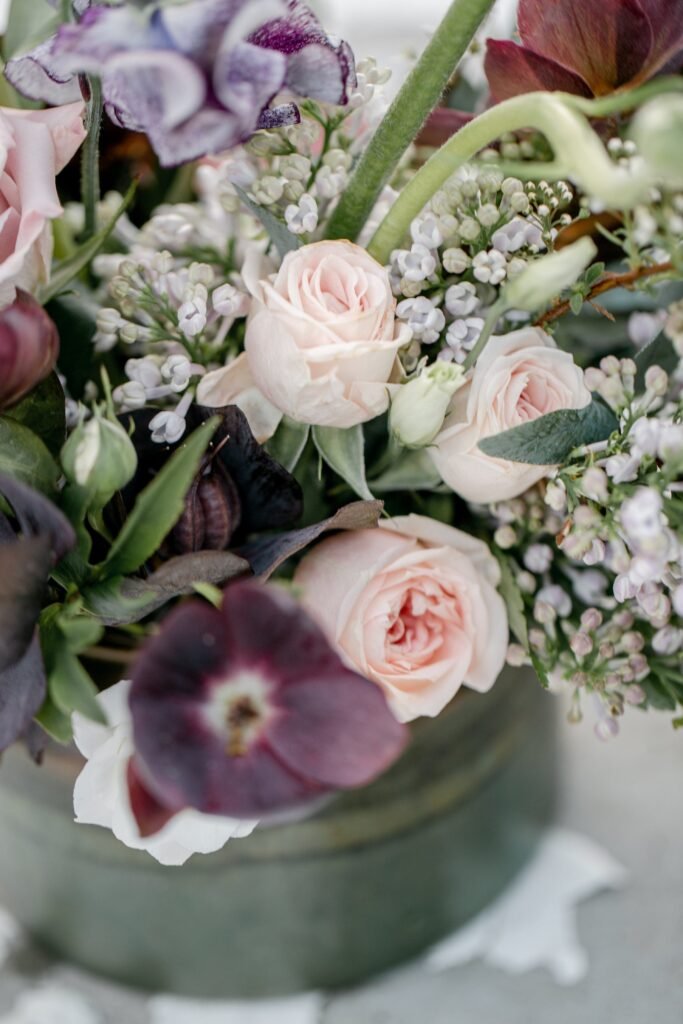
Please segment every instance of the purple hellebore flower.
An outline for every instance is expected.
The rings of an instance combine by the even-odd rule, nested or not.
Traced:
[[[537,90],[564,91],[588,97],[604,95],[623,88],[632,88],[661,73],[676,73],[683,67],[683,0],[542,0],[520,0],[518,27],[522,45],[506,40],[487,40],[486,71],[493,99],[497,102],[524,93]]]
[[[9,61],[5,75],[24,96],[50,103],[64,103],[80,94],[76,75],[86,73],[101,76],[106,109],[112,120],[122,128],[146,133],[162,164],[170,166],[228,149],[248,138],[255,130],[298,122],[300,113],[291,101],[271,108],[270,102],[283,91],[335,104],[345,104],[355,80],[354,58],[347,43],[329,38],[310,9],[299,0],[190,0],[185,4],[140,9],[89,4],[78,24],[63,25],[55,35],[24,56]]]
[[[173,814],[185,808],[237,818],[254,818],[307,804],[335,790],[364,786],[391,765],[404,748],[408,733],[394,718],[379,687],[346,667],[307,613],[281,588],[250,582],[239,582],[227,587],[220,610],[196,599],[183,604],[166,619],[163,628],[145,647],[135,665],[130,696],[135,752],[129,771],[131,801],[142,834],[154,832]]]

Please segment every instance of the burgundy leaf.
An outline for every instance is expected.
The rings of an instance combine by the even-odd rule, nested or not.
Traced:
[[[508,40],[498,40],[488,39],[487,44],[487,52],[485,60],[485,69],[492,97],[496,103],[525,93],[540,90],[568,92],[589,97],[593,94],[581,77],[553,60]]]
[[[238,553],[248,561],[255,576],[265,581],[289,558],[303,550],[325,533],[337,530],[349,530],[364,529],[376,526],[384,506],[382,501],[358,501],[343,507],[330,518],[304,528],[283,533],[270,537],[255,539],[243,547]]]

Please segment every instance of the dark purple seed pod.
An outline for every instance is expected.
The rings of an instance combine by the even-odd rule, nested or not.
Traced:
[[[213,461],[194,483],[186,498],[184,510],[171,535],[172,546],[177,554],[186,554],[204,550],[222,551],[227,548],[241,521],[241,503],[237,489],[229,474],[220,463]]]

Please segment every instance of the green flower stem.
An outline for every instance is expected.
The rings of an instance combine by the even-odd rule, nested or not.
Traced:
[[[327,234],[327,238],[357,238],[384,186],[390,179],[405,152],[440,99],[456,67],[485,16],[493,6],[494,0],[453,0],[439,27],[387,112],[356,168],[351,181],[331,219]]]
[[[586,118],[625,111],[658,94],[683,89],[683,79],[665,78],[628,93],[593,101],[561,93],[530,93],[499,103],[463,127],[429,159],[405,187],[368,246],[369,253],[383,265],[389,261],[391,252],[401,244],[411,224],[431,198],[457,170],[505,133],[534,128],[543,133],[554,149],[554,160],[544,165],[544,176],[548,181],[566,177],[580,184],[587,193],[614,208],[628,209],[641,201],[651,183],[648,172],[642,167],[634,171],[617,166]],[[540,169],[539,163],[530,165],[535,175]]]
[[[82,153],[81,176],[81,189],[85,215],[85,240],[92,238],[97,231],[97,205],[100,199],[99,148],[103,107],[101,82],[98,78],[90,77],[89,82],[91,93],[88,111],[87,134]]]

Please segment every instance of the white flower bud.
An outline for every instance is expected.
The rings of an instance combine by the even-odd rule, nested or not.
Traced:
[[[399,442],[408,448],[420,448],[430,444],[441,429],[451,398],[464,382],[465,374],[460,366],[443,361],[437,361],[424,369],[417,377],[400,388],[392,402],[389,419],[390,431]]]
[[[595,243],[589,238],[585,237],[557,252],[551,253],[528,264],[526,269],[507,284],[503,296],[507,308],[532,312],[545,306],[576,281],[597,254]]]
[[[285,218],[288,228],[293,234],[300,235],[312,232],[316,229],[318,222],[318,206],[316,201],[309,193],[304,193],[297,204],[290,204],[285,211]]]
[[[186,418],[171,410],[159,412],[150,422],[149,425],[153,441],[157,443],[169,444],[173,444],[180,440],[184,434],[186,429]]]
[[[443,252],[443,266],[447,273],[452,274],[459,275],[465,272],[471,264],[471,258],[462,248],[449,248]]]
[[[138,465],[135,448],[127,432],[119,422],[96,413],[91,419],[79,425],[66,441],[61,454],[62,467],[67,478],[89,492],[94,506],[102,508],[118,490],[122,489],[132,478]]]

